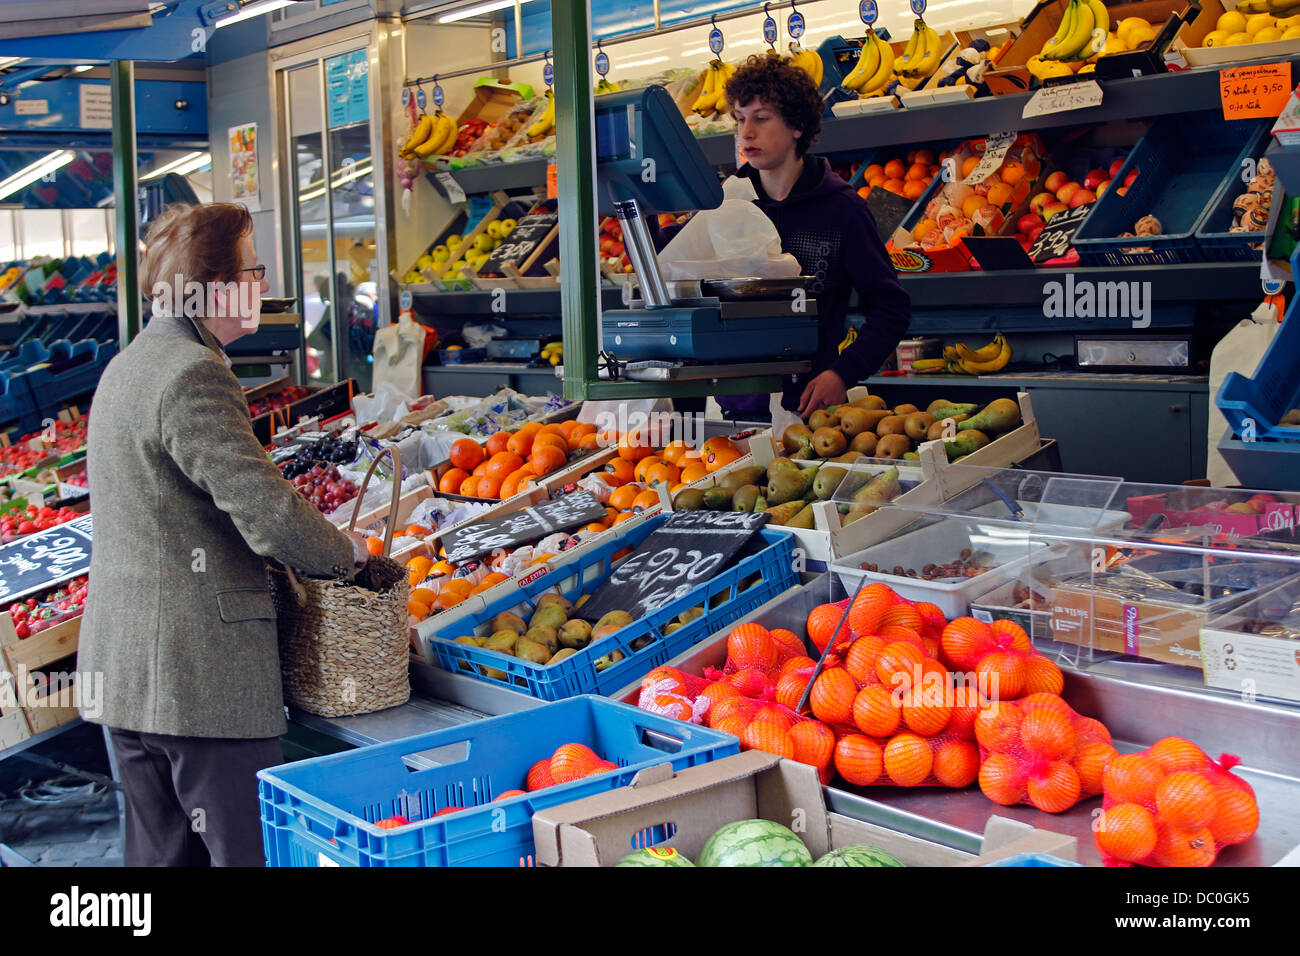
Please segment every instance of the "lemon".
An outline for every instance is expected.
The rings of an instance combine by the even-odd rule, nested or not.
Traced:
[[[1151,30],[1151,24],[1143,18],[1137,17],[1128,17],[1121,20],[1115,31],[1119,39],[1126,44],[1129,49],[1133,49],[1136,44],[1131,39],[1129,35],[1133,30],[1140,28]]]
[[[1271,42],[1282,39],[1283,31],[1275,27],[1265,27],[1254,34],[1254,42],[1258,43]]]
[[[1247,17],[1245,32],[1253,36],[1261,30],[1275,25],[1275,18],[1270,14],[1260,13],[1258,14],[1253,14]]]
[[[1095,71],[1095,64],[1090,63],[1082,67],[1078,72],[1081,74],[1090,73]]]
[[[1222,46],[1230,35],[1226,30],[1216,29],[1205,36],[1202,46],[1208,48]]]
[[[1297,25],[1286,28],[1281,35],[1280,39],[1287,40],[1300,38],[1300,25]]]
[[[1156,36],[1156,31],[1150,26],[1139,26],[1132,29],[1128,34],[1127,41],[1130,50],[1135,50],[1144,44],[1154,40]]]
[[[1234,10],[1226,12],[1219,17],[1216,26],[1216,32],[1221,31],[1230,35],[1241,32],[1245,32],[1247,22],[1245,16]]]
[[[1073,75],[1072,69],[1063,62],[1055,61],[1045,61],[1041,64],[1040,71],[1040,76],[1044,78],[1050,78]]]
[[[1253,41],[1252,37],[1247,32],[1239,32],[1229,36],[1224,42],[1225,46],[1249,44]]]
[[[1126,52],[1128,48],[1124,42],[1114,33],[1108,33],[1106,39],[1104,48],[1101,55],[1110,55],[1118,53]]]

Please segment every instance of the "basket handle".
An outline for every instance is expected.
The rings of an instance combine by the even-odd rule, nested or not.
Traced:
[[[388,445],[381,449],[371,463],[356,497],[353,514],[348,526],[348,531],[354,530],[364,496],[370,480],[381,459],[387,454],[392,460],[393,466],[392,496],[388,515],[385,524],[385,531],[382,555],[389,556],[401,491],[401,473],[400,455],[394,446]]]

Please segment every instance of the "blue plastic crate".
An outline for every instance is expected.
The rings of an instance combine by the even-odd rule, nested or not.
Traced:
[[[729,570],[713,576],[681,598],[555,664],[541,665],[464,643],[456,643],[454,638],[485,633],[496,614],[513,609],[528,619],[542,593],[555,592],[574,602],[584,593],[592,593],[607,581],[615,566],[614,555],[645,540],[668,516],[656,516],[570,563],[561,565],[521,589],[523,595],[506,597],[487,605],[480,611],[451,622],[425,640],[426,651],[443,669],[553,702],[582,694],[609,694],[639,678],[687,648],[712,635],[799,582],[794,569],[795,538],[789,531],[763,529],[755,537],[758,551],[742,558]],[[663,630],[685,610],[703,606],[704,614],[668,635]],[[598,671],[595,661],[617,650],[624,655],[622,660]],[[505,674],[504,681],[483,673],[488,668]],[[650,642],[636,650],[631,645],[647,637]],[[710,606],[717,595],[726,595],[716,607]],[[741,584],[757,576],[758,580],[742,590]]]
[[[258,771],[264,845],[269,866],[532,866],[534,855],[532,816],[536,811],[628,785],[639,770],[668,762],[678,771],[738,753],[740,744],[733,736],[592,696],[574,699],[386,743]],[[502,792],[523,788],[528,769],[566,743],[583,743],[620,769],[494,802]],[[372,826],[376,821],[400,814],[414,823],[390,830]],[[456,805],[468,809],[436,818],[435,813]]]
[[[988,867],[1080,867],[1082,864],[1046,854],[1030,852],[1018,854],[982,865]]]
[[[1271,130],[1267,124],[1262,124],[1238,157],[1236,165],[1229,170],[1197,226],[1195,239],[1209,261],[1259,261],[1262,257],[1263,245],[1267,238],[1266,230],[1244,233],[1229,233],[1233,218],[1233,204],[1245,190],[1247,184],[1243,178],[1246,160],[1258,160],[1271,142]],[[1282,191],[1279,186],[1276,199],[1282,202]]]
[[[1207,258],[1194,237],[1204,210],[1231,171],[1239,169],[1244,150],[1261,129],[1261,122],[1224,121],[1219,110],[1164,117],[1153,121],[1091,213],[1074,234],[1072,243],[1084,265],[1107,266],[1154,265],[1202,262]],[[1118,239],[1120,232],[1132,231],[1137,220],[1151,213],[1163,224],[1161,236]],[[1117,191],[1133,168],[1140,173],[1122,197]]]

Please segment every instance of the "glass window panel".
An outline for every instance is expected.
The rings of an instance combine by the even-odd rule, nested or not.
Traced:
[[[62,212],[58,210],[43,210],[25,209],[20,212],[21,219],[22,255],[27,258],[41,256],[62,257],[64,253],[64,241],[62,219]]]
[[[102,209],[75,209],[68,212],[70,249],[71,255],[94,256],[107,250],[109,244],[106,229],[106,219]]]
[[[0,265],[4,265],[18,258],[18,253],[14,235],[13,210],[0,210]]]

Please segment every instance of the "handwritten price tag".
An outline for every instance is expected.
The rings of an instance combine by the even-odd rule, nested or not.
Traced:
[[[1225,120],[1267,117],[1277,117],[1285,107],[1292,89],[1290,79],[1291,63],[1272,63],[1220,70],[1220,86],[1222,110]]]
[[[467,197],[463,189],[455,178],[447,171],[436,173],[436,177],[439,183],[443,188],[450,202],[454,204],[464,203]]]
[[[992,134],[985,138],[985,151],[979,162],[963,182],[966,185],[976,185],[1000,168],[1018,134],[1015,130],[1001,133]]]
[[[1101,105],[1104,91],[1096,80],[1063,84],[1041,88],[1032,95],[1022,111],[1022,118],[1027,118],[1096,107]]]

